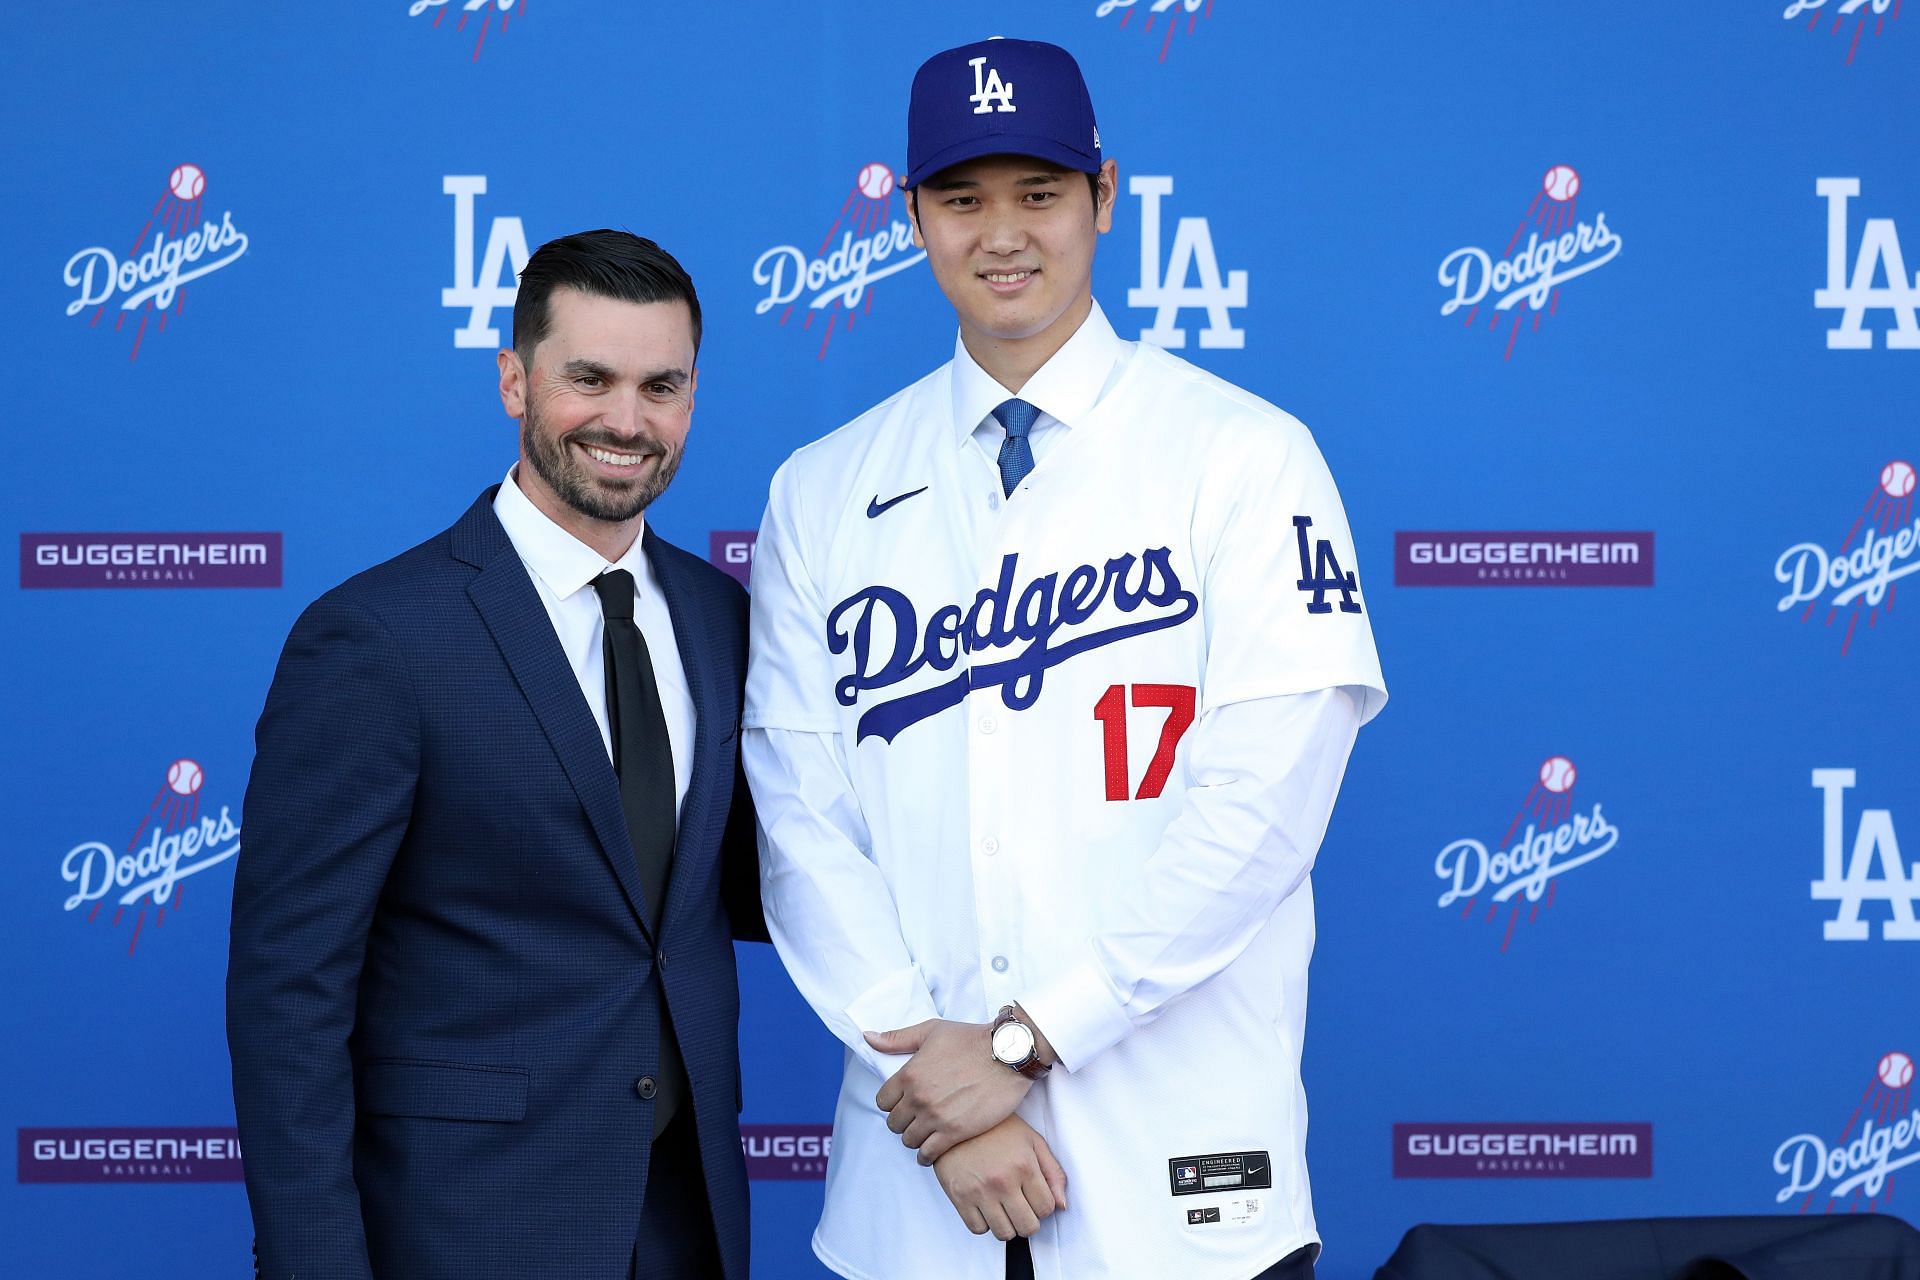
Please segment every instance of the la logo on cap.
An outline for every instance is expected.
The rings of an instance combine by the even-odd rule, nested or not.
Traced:
[[[973,114],[986,114],[996,110],[1002,112],[1013,112],[1017,110],[1013,101],[1013,85],[1003,81],[997,69],[986,67],[987,57],[983,55],[969,60],[974,72],[975,91],[969,98],[975,105]]]

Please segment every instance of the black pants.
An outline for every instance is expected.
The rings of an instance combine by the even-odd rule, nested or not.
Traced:
[[[1308,1244],[1262,1272],[1251,1280],[1313,1280],[1315,1247]],[[1006,1274],[1007,1280],[1036,1280],[1029,1243],[1025,1238],[1017,1238],[1008,1244]]]
[[[633,1280],[718,1280],[723,1275],[698,1145],[691,1104],[682,1107],[654,1142],[632,1272]]]

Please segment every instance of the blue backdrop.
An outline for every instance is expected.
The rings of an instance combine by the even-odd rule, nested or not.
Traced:
[[[228,907],[252,729],[280,643],[300,607],[331,584],[445,527],[515,456],[491,354],[510,332],[511,271],[527,246],[600,224],[657,237],[690,268],[707,308],[700,395],[686,466],[653,517],[667,537],[743,568],[772,470],[788,453],[928,370],[951,351],[952,315],[900,233],[906,88],[932,51],[996,32],[1059,41],[1084,64],[1124,192],[1094,283],[1122,336],[1160,341],[1300,416],[1315,432],[1343,489],[1394,703],[1362,736],[1316,872],[1320,928],[1305,1072],[1314,1117],[1309,1149],[1330,1280],[1367,1276],[1413,1221],[1882,1209],[1920,1221],[1912,1057],[1920,1051],[1916,636],[1914,485],[1920,187],[1905,104],[1920,66],[1920,19],[1889,0],[1700,5],[1356,4],[1232,0],[671,3],[667,0],[430,0],[162,6],[125,1],[0,14],[11,403],[3,514],[22,572],[0,599],[10,788],[0,1121],[17,1136],[17,1177],[0,1189],[0,1274],[40,1278],[242,1275],[250,1230],[234,1152],[222,1009]],[[839,1056],[764,947],[742,950],[757,1275],[821,1275],[808,1250]]]

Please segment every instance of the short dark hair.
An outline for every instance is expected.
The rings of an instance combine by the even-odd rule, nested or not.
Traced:
[[[549,330],[549,300],[555,288],[574,288],[591,295],[641,304],[679,300],[688,306],[696,355],[700,344],[702,329],[701,309],[692,280],[675,258],[651,240],[623,231],[601,229],[569,235],[543,244],[532,255],[522,271],[513,316],[513,347],[523,360],[530,363],[533,351]]]

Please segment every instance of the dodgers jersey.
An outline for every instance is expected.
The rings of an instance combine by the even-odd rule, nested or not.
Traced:
[[[757,546],[743,753],[764,832],[763,893],[773,939],[802,993],[848,1049],[816,1253],[845,1276],[1000,1280],[1005,1247],[967,1231],[929,1170],[888,1129],[873,1095],[904,1059],[876,1054],[860,1036],[938,1016],[979,1023],[1018,1000],[1053,1044],[1060,1062],[1019,1107],[1068,1172],[1068,1207],[1044,1221],[1032,1247],[1039,1277],[1145,1276],[1171,1265],[1195,1280],[1241,1280],[1316,1238],[1304,1159],[1306,1112],[1298,1077],[1313,927],[1309,871],[1357,728],[1386,698],[1341,500],[1310,434],[1290,415],[1159,349],[1118,339],[1099,308],[1020,393],[1043,411],[1045,451],[1010,497],[974,433],[1005,394],[966,354],[789,459],[776,475]]]

